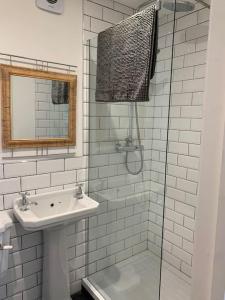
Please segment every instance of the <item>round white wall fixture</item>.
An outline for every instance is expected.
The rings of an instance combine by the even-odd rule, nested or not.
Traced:
[[[63,0],[36,0],[36,6],[41,9],[57,14],[62,14],[64,11],[64,4]]]

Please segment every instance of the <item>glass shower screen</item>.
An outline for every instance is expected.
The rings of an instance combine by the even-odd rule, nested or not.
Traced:
[[[97,299],[124,299],[135,300],[139,299],[160,300],[163,220],[164,210],[167,150],[169,106],[171,83],[172,47],[173,43],[174,13],[162,8],[159,12],[159,23],[158,52],[155,77],[150,81],[150,97],[148,102],[137,102],[137,110],[134,103],[100,103],[95,101],[97,54],[97,38],[88,41],[86,47],[86,89],[89,123],[88,127],[89,137],[87,141],[89,152],[89,195],[100,203],[97,213],[89,218],[88,231],[87,276],[84,281],[84,285],[94,294]]]

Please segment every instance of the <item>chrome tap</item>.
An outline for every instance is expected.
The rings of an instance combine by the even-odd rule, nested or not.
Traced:
[[[30,200],[26,197],[30,195],[30,193],[28,192],[21,192],[20,194],[22,197],[21,205],[20,209],[21,211],[25,211],[29,210],[29,205],[37,205],[37,202],[29,201]]]
[[[31,194],[28,192],[21,192],[20,194],[22,198],[21,204],[21,208],[19,208],[23,211],[29,210],[28,209],[29,202],[27,196]]]
[[[78,183],[77,185],[76,183],[76,188],[74,194],[74,198],[78,199],[82,199],[83,197],[83,189],[82,191],[83,184],[82,183]]]

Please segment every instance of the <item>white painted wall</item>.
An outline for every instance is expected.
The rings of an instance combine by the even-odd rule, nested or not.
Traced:
[[[60,15],[53,14],[36,8],[35,1],[27,0],[8,0],[6,1],[1,1],[0,18],[0,33],[1,39],[0,48],[0,52],[23,56],[38,59],[74,65],[78,66],[77,70],[78,80],[77,103],[77,142],[78,140],[77,150],[78,154],[82,155],[82,4],[83,0],[64,0],[64,13]]]
[[[53,14],[36,8],[35,1],[25,0],[8,0],[6,1],[1,1],[0,20],[0,28],[1,44],[0,48],[1,52],[53,61],[70,64],[81,65],[82,25],[82,1],[78,0],[64,0],[65,6],[64,13],[60,15]]]
[[[225,230],[224,183],[224,162],[223,153],[225,146],[224,130],[225,120],[225,89],[224,85],[225,81],[225,41],[224,28],[225,4],[224,0],[213,0],[211,9],[209,41],[208,48],[208,65],[205,100],[204,105],[204,117],[203,140],[201,151],[201,166],[199,200],[199,205],[197,214],[196,239],[194,256],[193,279],[193,287],[192,300],[220,300],[224,299],[225,281]]]
[[[12,110],[12,135],[13,139],[35,139],[35,84],[35,80],[32,78],[15,76],[11,76],[11,88]]]

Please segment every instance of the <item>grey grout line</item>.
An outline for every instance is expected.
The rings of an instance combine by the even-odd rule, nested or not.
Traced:
[[[98,4],[100,3],[93,1],[95,0],[86,0],[89,2],[93,3],[102,7],[102,8],[106,8],[114,11],[120,13],[124,14],[126,13],[116,10],[112,7],[107,6],[103,4]],[[128,8],[134,10],[134,9],[130,7],[120,3],[116,1],[114,2],[116,2],[120,5]]]

